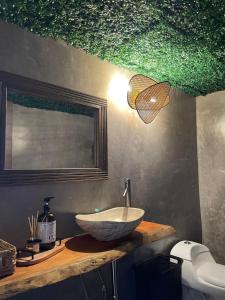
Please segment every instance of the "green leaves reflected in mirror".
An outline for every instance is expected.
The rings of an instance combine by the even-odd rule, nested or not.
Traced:
[[[0,183],[30,183],[34,182],[79,180],[90,179],[100,179],[107,178],[107,134],[106,113],[107,105],[106,100],[98,98],[48,84],[3,72],[0,72],[0,79],[2,83],[1,92],[1,116],[3,121],[1,133],[1,160]]]
[[[52,111],[58,111],[72,114],[76,114],[85,115],[90,117],[94,117],[95,111],[94,109],[77,103],[74,105],[69,104],[71,103],[56,101],[52,101],[50,100],[32,96],[27,94],[27,95],[22,92],[18,90],[14,90],[10,89],[8,91],[8,96],[7,101],[9,101],[12,103],[26,107],[33,108],[42,109]]]

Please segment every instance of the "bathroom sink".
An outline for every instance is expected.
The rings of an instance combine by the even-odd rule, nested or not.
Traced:
[[[103,241],[109,241],[121,238],[129,234],[139,225],[143,218],[145,212],[142,209],[130,207],[116,207],[111,209],[110,209],[96,213],[90,214],[80,214],[76,215],[76,221],[79,226],[86,232],[98,240]]]

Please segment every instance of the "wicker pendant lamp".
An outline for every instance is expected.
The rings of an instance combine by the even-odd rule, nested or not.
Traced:
[[[147,124],[152,122],[163,107],[164,107],[168,104],[170,100],[169,93],[171,88],[169,82],[158,83],[151,79],[145,76],[141,75],[134,75],[131,79],[129,83],[130,88],[127,95],[128,104],[129,104],[131,108],[136,109],[139,115],[143,122]]]

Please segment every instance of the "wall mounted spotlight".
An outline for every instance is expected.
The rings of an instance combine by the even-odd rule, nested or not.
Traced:
[[[151,79],[145,76],[137,74],[133,76],[130,80],[129,85],[129,89],[127,95],[127,100],[129,105],[132,109],[136,109],[140,117],[144,123],[148,124],[152,122],[163,107],[169,104],[170,99],[169,94],[171,87],[169,82],[164,82],[158,83]]]

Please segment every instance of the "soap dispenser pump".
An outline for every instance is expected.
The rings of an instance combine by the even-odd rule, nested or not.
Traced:
[[[44,197],[44,202],[43,213],[39,215],[38,220],[38,237],[41,241],[40,248],[42,250],[49,250],[53,248],[54,248],[56,240],[56,221],[54,216],[50,211],[49,203],[51,199],[55,198],[53,197],[46,197],[45,199]]]

